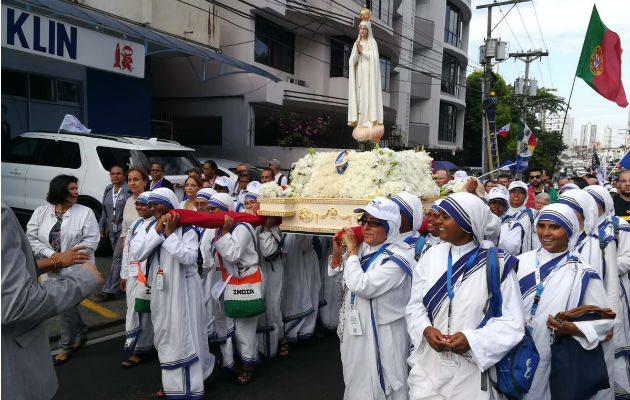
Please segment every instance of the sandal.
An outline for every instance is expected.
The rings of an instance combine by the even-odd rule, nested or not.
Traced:
[[[289,345],[287,341],[280,343],[279,351],[278,353],[280,357],[280,358],[284,358],[288,357],[289,353]]]
[[[253,375],[251,370],[249,370],[243,369],[237,378],[237,381],[239,385],[245,385],[250,384],[253,378]]]
[[[124,368],[132,368],[142,363],[142,358],[141,358],[137,361],[130,358],[121,362],[121,367]]]
[[[77,351],[79,350],[87,343],[88,339],[86,336],[79,341],[75,342],[72,347],[72,351]]]
[[[165,390],[161,388],[155,393],[154,393],[152,397],[155,398],[165,398],[166,396],[164,391]]]
[[[67,362],[70,358],[70,354],[66,353],[57,353],[59,354],[55,355],[52,357],[53,363],[54,366],[58,366],[63,364]],[[63,354],[67,357],[62,359],[56,357],[61,354]]]

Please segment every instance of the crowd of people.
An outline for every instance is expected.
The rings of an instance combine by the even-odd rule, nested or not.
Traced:
[[[120,365],[131,369],[156,352],[161,366],[162,387],[155,395],[168,398],[200,399],[218,367],[233,371],[238,384],[250,384],[261,358],[287,357],[292,342],[311,339],[317,329],[338,334],[346,399],[501,399],[507,394],[494,367],[530,336],[539,360],[537,367],[528,361],[524,375],[531,385],[525,399],[551,399],[568,384],[578,386],[586,398],[609,399],[630,397],[630,280],[630,171],[623,171],[609,188],[588,177],[560,178],[555,185],[547,182],[543,170],[532,167],[526,174],[529,184],[506,175],[484,182],[458,171],[455,178],[467,181],[464,190],[435,201],[426,211],[419,197],[404,191],[389,198],[377,197],[356,211],[360,229],[343,229],[335,238],[283,233],[280,229],[281,217],[269,217],[260,225],[236,221],[232,210],[257,215],[261,185],[274,180],[285,185],[287,176],[279,176],[275,159],[256,181],[240,166],[237,182],[216,174],[216,163],[207,161],[201,170],[190,170],[181,200],[164,177],[164,166],[156,161],[149,170],[110,168],[111,184],[104,190],[102,218],[98,223],[90,209],[77,204],[77,179],[63,174],[51,180],[47,206],[37,209],[27,227],[27,237],[47,281],[74,275],[84,261],[90,261],[101,237],[108,237],[114,247],[113,264],[103,290],[103,301],[124,292],[127,302],[125,349],[131,354]],[[568,382],[554,370],[558,338],[573,338],[575,351],[601,354],[600,378]],[[54,364],[66,363],[73,351],[86,343],[86,329],[74,304],[61,312],[61,352],[54,356]],[[219,228],[181,225],[177,209],[224,215]],[[448,170],[435,171],[436,182],[442,187],[452,178]],[[565,375],[574,376],[596,365],[569,365]],[[561,316],[583,310],[582,306],[591,306],[586,318],[573,319]]]

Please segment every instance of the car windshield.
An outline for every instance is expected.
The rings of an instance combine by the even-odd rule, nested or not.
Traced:
[[[150,164],[159,161],[164,164],[164,175],[186,175],[188,170],[194,167],[201,168],[201,166],[191,151],[149,150],[144,150],[140,152],[147,158],[144,163],[147,167],[147,171],[150,170]]]

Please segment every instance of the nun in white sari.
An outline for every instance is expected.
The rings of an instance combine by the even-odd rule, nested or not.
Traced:
[[[566,205],[556,203],[544,207],[540,212],[537,222],[537,231],[542,247],[519,256],[518,278],[528,326],[532,328],[532,334],[540,359],[527,399],[543,400],[551,398],[549,383],[549,377],[551,368],[550,327],[557,328],[550,316],[569,310],[581,305],[595,305],[602,308],[608,308],[608,303],[603,284],[598,274],[578,255],[573,252],[579,236],[579,223],[573,210]],[[557,329],[556,334],[569,334],[587,350],[591,350],[604,340],[613,325],[614,320],[595,320],[597,321],[566,322],[566,332]],[[588,365],[576,365],[575,368],[588,368]],[[532,308],[536,297],[538,299],[536,308]]]
[[[454,193],[440,203],[440,233],[443,243],[431,247],[420,259],[414,272],[412,292],[405,314],[409,332],[414,349],[408,360],[410,366],[409,381],[410,398],[415,399],[459,399],[468,400],[501,398],[492,387],[485,372],[495,364],[520,341],[523,335],[524,318],[518,282],[514,270],[517,260],[502,250],[498,250],[501,281],[500,287],[503,300],[501,317],[490,319],[484,327],[477,328],[484,317],[484,309],[489,295],[487,281],[487,259],[489,250],[480,246],[489,228],[495,228],[491,222],[497,219],[479,197],[469,193]]]
[[[204,380],[210,376],[214,366],[214,357],[209,352],[205,325],[206,317],[197,265],[198,247],[198,237],[193,227],[177,227],[178,217],[172,217],[167,213],[171,209],[178,208],[179,204],[177,197],[169,188],[157,188],[150,193],[149,202],[157,221],[148,232],[141,243],[132,241],[130,248],[131,255],[138,262],[146,261],[151,277],[151,318],[154,329],[154,343],[158,353],[162,375],[163,394],[161,389],[157,394],[176,399],[202,399],[204,394]]]
[[[614,206],[613,199],[604,187],[593,185],[585,188],[597,203],[600,214],[597,228],[600,237],[615,240],[617,247],[617,258],[619,282],[619,308],[614,329],[615,359],[615,396],[622,398],[630,398],[630,283],[629,279],[630,265],[630,228],[625,220],[614,216]]]
[[[602,279],[608,300],[606,304],[619,316],[620,294],[620,289],[617,262],[617,255],[616,244],[611,231],[604,230],[600,232],[597,227],[599,218],[597,203],[587,191],[580,189],[571,189],[559,196],[557,203],[567,205],[574,210],[581,230],[575,249],[590,267],[595,270]],[[602,344],[609,374],[611,389],[598,392],[596,398],[601,399],[612,398],[614,389],[614,347],[614,343],[611,339]]]
[[[344,399],[408,399],[406,358],[409,350],[409,343],[404,316],[404,308],[410,296],[413,257],[409,257],[405,242],[399,241],[400,214],[397,205],[389,199],[377,196],[365,208],[353,210],[364,213],[359,222],[363,226],[364,242],[358,245],[351,230],[346,228],[343,237],[347,253],[342,257],[342,246],[334,241],[334,250],[329,262],[329,275],[343,277],[344,290],[338,329],[345,387]]]

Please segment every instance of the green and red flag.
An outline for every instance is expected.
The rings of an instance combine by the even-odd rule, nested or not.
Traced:
[[[537,145],[537,141],[534,135],[529,127],[523,122],[518,122],[518,137],[521,142],[523,146],[522,150],[520,155],[524,157],[530,157],[533,153],[534,150]]]
[[[594,5],[581,53],[576,75],[581,78],[597,92],[604,97],[624,108],[628,105],[621,79],[621,54],[620,39],[618,35],[603,24]]]

